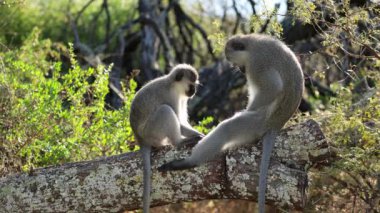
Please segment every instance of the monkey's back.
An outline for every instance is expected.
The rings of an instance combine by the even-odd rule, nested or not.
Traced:
[[[294,113],[297,109],[300,103],[302,97],[304,81],[303,76],[302,69],[293,51],[281,41],[275,38],[266,35],[254,34],[249,35],[245,35],[251,39],[252,58],[250,62],[252,65],[251,77],[254,84],[262,84],[266,82],[257,82],[257,79],[260,79],[261,72],[267,72],[274,69],[280,75],[283,85],[282,90],[277,99],[276,97],[276,107],[270,110],[270,114],[267,118],[266,124],[271,127],[281,129]],[[267,89],[267,86],[262,87]]]
[[[273,112],[270,118],[269,124],[270,123],[278,128],[282,128],[285,124],[292,116],[297,109],[301,101],[304,87],[304,79],[302,69],[300,65],[296,56],[291,49],[287,46],[281,41],[276,39],[271,38],[268,42],[275,45],[268,45],[266,50],[272,54],[272,58],[274,58],[271,63],[274,67],[279,73],[282,78],[284,86],[283,91],[280,98],[278,102],[278,106]]]

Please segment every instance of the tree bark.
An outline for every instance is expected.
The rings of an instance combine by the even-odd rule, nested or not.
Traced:
[[[140,208],[142,191],[142,167],[139,153],[133,152],[91,161],[71,163],[58,166],[37,169],[27,174],[23,173],[6,176],[0,179],[0,212],[118,212]],[[168,147],[153,151],[152,156],[153,173],[152,206],[156,206],[185,201],[193,201],[207,199],[243,199],[257,201],[257,187],[261,149],[261,143],[252,145],[227,152],[216,159],[195,169],[184,171],[161,173],[157,171],[157,167],[175,158],[185,157],[192,151],[188,146],[181,150],[175,150]],[[317,165],[323,165],[330,160],[332,155],[327,142],[318,124],[311,120],[303,123],[284,129],[276,139],[276,144],[271,160],[266,198],[269,204],[288,208],[301,209],[306,198],[306,190],[308,183],[308,168]]]

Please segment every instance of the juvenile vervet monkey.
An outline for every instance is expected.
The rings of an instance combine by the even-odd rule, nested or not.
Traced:
[[[245,110],[222,122],[212,131],[201,140],[193,149],[191,156],[185,159],[172,161],[160,167],[159,171],[188,169],[199,165],[213,158],[220,153],[229,148],[249,143],[254,143],[262,138],[263,150],[260,168],[259,183],[259,196],[258,200],[260,213],[264,213],[265,201],[266,180],[270,157],[276,136],[279,131],[290,118],[299,106],[303,91],[304,83],[302,70],[294,53],[282,42],[269,36],[254,34],[249,35],[237,35],[230,38],[226,44],[225,51],[226,58],[240,69],[246,75],[248,87],[248,104]]]
[[[151,163],[150,161],[151,147],[158,147],[171,144],[176,146],[195,142],[200,139],[203,135],[196,130],[188,123],[187,102],[196,92],[196,85],[198,81],[198,75],[196,71],[192,66],[185,64],[181,64],[174,67],[169,74],[158,78],[148,83],[137,92],[131,106],[130,117],[131,127],[140,146],[143,162],[143,182],[144,186],[143,195],[143,213],[149,213],[151,184]]]

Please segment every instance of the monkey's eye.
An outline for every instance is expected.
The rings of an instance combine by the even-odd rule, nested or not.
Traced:
[[[243,43],[239,42],[233,42],[231,45],[231,46],[234,50],[241,51],[245,50],[245,47]]]

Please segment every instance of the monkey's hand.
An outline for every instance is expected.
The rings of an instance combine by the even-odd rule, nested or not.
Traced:
[[[182,125],[182,123],[180,128],[181,132],[181,136],[182,135],[188,138],[199,136],[199,135],[203,137],[204,135],[196,130],[194,129],[190,126]]]
[[[183,139],[177,146],[178,147],[190,146],[191,147],[195,146],[204,136],[203,133],[202,135],[198,135],[191,137]]]
[[[163,172],[165,172],[173,170],[183,170],[193,168],[197,166],[197,165],[190,163],[184,159],[179,159],[181,160],[174,160],[159,167],[158,170],[158,171]]]

